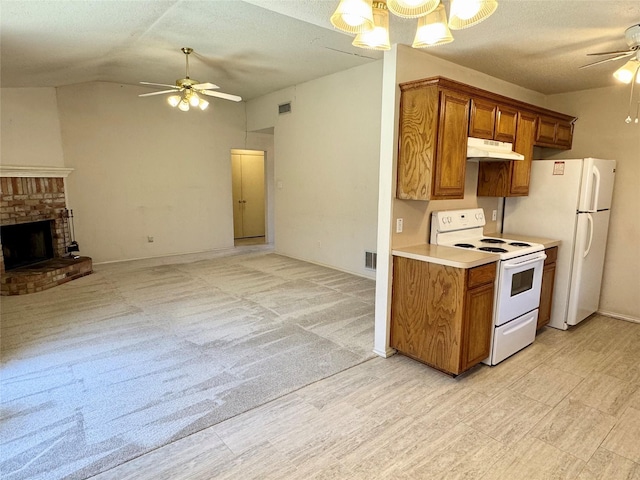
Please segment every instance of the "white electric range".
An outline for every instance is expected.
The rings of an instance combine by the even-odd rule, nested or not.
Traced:
[[[543,244],[527,243],[515,240],[485,236],[483,230],[486,223],[483,210],[477,209],[453,210],[432,212],[430,243],[438,245],[481,251],[496,256],[498,272],[496,282],[493,318],[494,332],[492,336],[491,354],[483,363],[495,365],[533,342],[535,338],[540,297],[542,276],[545,255]]]

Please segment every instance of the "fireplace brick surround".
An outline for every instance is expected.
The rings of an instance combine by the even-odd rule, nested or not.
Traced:
[[[32,293],[44,290],[92,273],[92,260],[88,257],[73,258],[66,256],[66,247],[71,241],[65,222],[66,208],[65,183],[62,177],[33,176],[35,172],[31,169],[16,167],[18,174],[24,174],[26,169],[27,176],[2,176],[0,180],[0,226],[39,221],[51,221],[54,258],[40,263],[5,271],[4,254],[0,258],[0,295],[12,295]],[[61,169],[66,171],[65,177],[70,169]]]

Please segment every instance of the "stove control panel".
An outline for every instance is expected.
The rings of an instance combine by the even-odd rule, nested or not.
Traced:
[[[486,224],[483,209],[477,208],[474,209],[438,211],[432,212],[432,219],[431,224],[432,234],[436,232],[440,233],[473,228],[482,227]]]

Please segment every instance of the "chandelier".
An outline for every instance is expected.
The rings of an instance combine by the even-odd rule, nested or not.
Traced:
[[[497,8],[498,4],[496,0],[450,0],[449,20],[443,3],[439,0],[341,0],[330,20],[334,27],[347,33],[356,35],[352,45],[362,48],[378,50],[390,50],[389,31],[389,11],[401,18],[418,18],[416,34],[412,46],[414,48],[424,48],[449,43],[454,40],[451,30],[457,30],[467,28],[477,24],[490,16]]]

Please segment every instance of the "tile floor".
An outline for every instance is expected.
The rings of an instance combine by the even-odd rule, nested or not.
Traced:
[[[534,344],[492,369],[483,364],[454,379],[398,354],[388,359],[376,358],[150,453],[100,475],[95,479],[264,479],[271,478],[294,479],[517,479],[640,480],[640,325],[596,315],[567,332],[547,328],[540,332]]]

